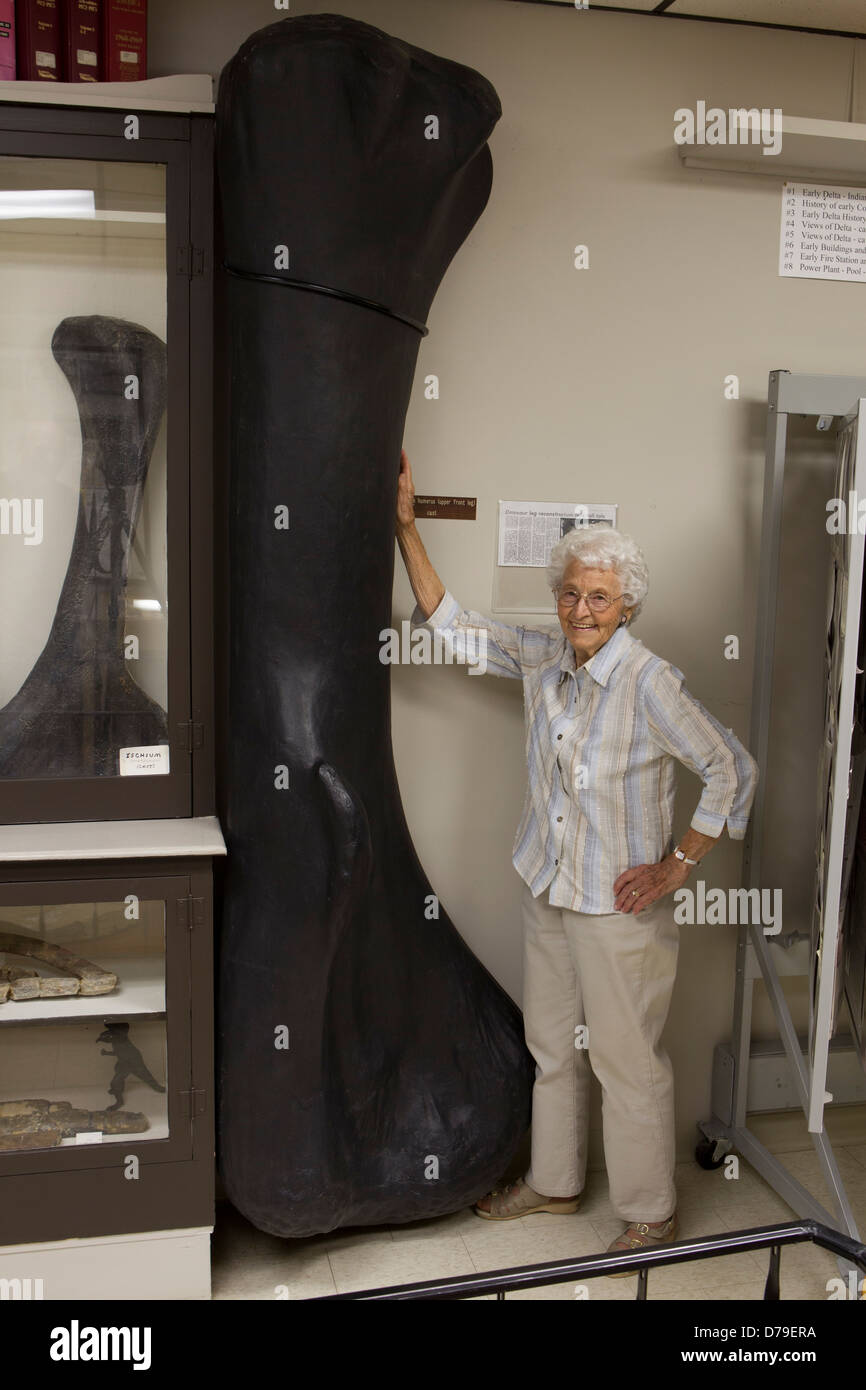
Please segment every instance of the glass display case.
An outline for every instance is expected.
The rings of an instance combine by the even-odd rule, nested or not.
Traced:
[[[183,816],[212,811],[211,589],[210,574],[211,183],[209,118],[0,106],[0,559],[0,807],[0,822]]]
[[[164,97],[139,84],[145,109],[122,109],[119,91],[74,94],[91,105],[20,104],[0,93],[0,1204],[1,1273],[17,1273],[19,1253],[69,1242],[70,1281],[87,1298],[87,1258],[77,1252],[130,1233],[154,1246],[143,1263],[160,1289],[172,1287],[170,1264],[181,1247],[164,1236],[175,1232],[205,1256],[214,1200],[212,857],[226,852],[214,811],[212,376],[212,104]]]
[[[210,862],[72,864],[24,868],[0,867],[0,1206],[0,1245],[54,1238],[197,1224],[210,1218],[213,1181],[212,987]],[[78,1200],[90,1187],[94,1202]],[[198,1175],[197,1190],[189,1181],[193,1169]]]
[[[109,885],[97,885],[102,901],[0,905],[0,1029],[0,1152],[17,1152],[83,1143],[128,1142],[129,1135],[148,1142],[169,1138],[165,1005],[166,949],[166,899],[141,898],[131,891],[115,902],[103,900]],[[149,882],[148,894],[160,887]]]

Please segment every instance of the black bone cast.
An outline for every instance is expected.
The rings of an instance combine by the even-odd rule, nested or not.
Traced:
[[[217,104],[217,156],[224,249],[230,433],[230,602],[228,732],[221,803],[229,851],[223,897],[218,1006],[220,1172],[230,1200],[258,1228],[282,1236],[302,1236],[343,1226],[403,1222],[450,1212],[478,1198],[503,1175],[528,1124],[534,1064],[525,1046],[520,1011],[464,943],[442,909],[437,920],[424,915],[432,892],[407,830],[392,758],[389,669],[379,661],[379,631],[391,624],[395,511],[401,442],[421,333],[431,301],[448,264],[487,204],[493,173],[487,138],[501,112],[496,92],[480,74],[336,14],[285,19],[250,36],[222,73]],[[330,292],[270,283],[282,274]],[[439,139],[425,139],[428,116],[438,116]],[[274,524],[279,507],[288,508],[288,527]]]

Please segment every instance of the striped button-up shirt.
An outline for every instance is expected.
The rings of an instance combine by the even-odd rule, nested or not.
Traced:
[[[613,883],[626,868],[659,862],[673,847],[672,832],[675,791],[675,760],[697,773],[705,786],[690,826],[714,838],[726,827],[732,839],[743,839],[757,780],[757,764],[730,729],[725,728],[685,689],[683,672],[649,651],[622,625],[584,665],[577,667],[574,651],[563,632],[499,624],[474,611],[463,610],[448,591],[428,620],[417,605],[410,620],[413,628],[427,626],[458,661],[485,659],[488,673],[523,680],[529,779],[525,801],[513,848],[513,864],[536,897],[549,886],[550,905],[602,915],[615,912]]]

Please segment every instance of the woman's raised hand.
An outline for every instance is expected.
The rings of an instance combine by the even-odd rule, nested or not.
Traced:
[[[398,482],[396,521],[397,527],[413,525],[415,519],[414,501],[415,493],[410,463],[404,448],[401,450],[400,471]]]
[[[446,592],[444,584],[434,570],[415,524],[415,494],[410,463],[405,450],[401,450],[395,525],[396,538],[416,600],[425,617],[430,617],[439,605]]]

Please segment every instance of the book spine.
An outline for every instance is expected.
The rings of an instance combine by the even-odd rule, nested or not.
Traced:
[[[95,82],[104,81],[103,34],[103,0],[61,0],[65,73],[67,81]]]
[[[16,37],[17,79],[27,81],[60,81],[64,79],[60,25],[60,16],[58,0],[16,0]]]
[[[0,0],[0,81],[14,80],[16,74],[15,27],[15,7],[14,0]]]
[[[104,79],[110,82],[144,80],[147,74],[147,0],[105,0],[104,17]]]

